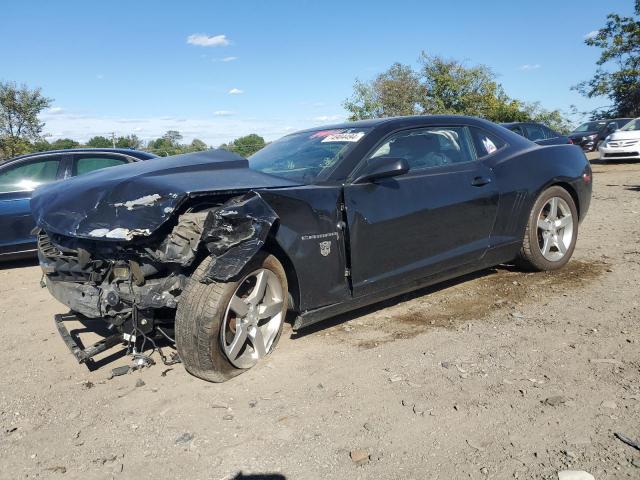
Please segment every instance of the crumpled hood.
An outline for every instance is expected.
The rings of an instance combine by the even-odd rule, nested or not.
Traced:
[[[223,149],[200,152],[148,160],[101,170],[67,180],[43,186],[35,190],[31,200],[31,209],[37,225],[47,231],[63,235],[101,240],[130,240],[137,236],[148,236],[164,223],[183,200],[190,195],[198,193],[233,191],[244,191],[257,188],[268,188],[294,186],[299,184],[288,180],[268,175],[249,169],[247,160]]]

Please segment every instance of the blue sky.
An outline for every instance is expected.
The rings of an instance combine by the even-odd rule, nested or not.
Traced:
[[[581,111],[607,104],[606,99],[586,100],[569,88],[593,73],[599,50],[584,45],[584,36],[604,25],[606,13],[632,14],[632,0],[585,1],[477,1],[431,2],[414,0],[374,1],[247,0],[162,2],[158,1],[31,1],[10,1],[3,4],[0,32],[0,78],[39,87],[56,102],[44,116],[47,133],[54,137],[69,136],[83,141],[96,134],[136,134],[145,139],[155,137],[170,129],[180,130],[187,141],[197,136],[213,146],[254,131],[271,140],[294,130],[345,119],[342,101],[350,95],[355,78],[367,80],[396,61],[414,65],[421,51],[491,66],[509,95],[528,101],[540,101],[545,107],[565,109],[574,103]]]

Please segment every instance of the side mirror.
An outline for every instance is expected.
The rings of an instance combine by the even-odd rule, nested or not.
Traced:
[[[410,167],[406,159],[397,157],[388,157],[384,156],[370,159],[365,167],[353,183],[358,184],[372,182],[379,179],[393,177],[405,174],[409,171]]]

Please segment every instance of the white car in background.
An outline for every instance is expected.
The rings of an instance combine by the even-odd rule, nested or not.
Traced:
[[[623,127],[607,136],[599,148],[600,160],[640,160],[640,118],[637,118],[627,123]]]

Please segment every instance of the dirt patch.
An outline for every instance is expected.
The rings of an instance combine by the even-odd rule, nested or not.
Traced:
[[[555,272],[525,273],[509,267],[500,267],[475,274],[475,278],[466,277],[418,292],[409,298],[405,297],[397,305],[386,309],[383,316],[371,315],[353,323],[364,328],[363,335],[368,338],[357,339],[355,344],[364,349],[368,349],[400,339],[411,338],[422,333],[431,328],[455,328],[469,321],[482,320],[493,312],[502,310],[509,311],[511,317],[517,319],[525,317],[517,310],[525,304],[566,295],[603,274],[608,268],[606,263],[573,260],[565,268]],[[353,327],[345,324],[341,329],[351,332]]]
[[[260,365],[224,384],[208,384],[187,374],[182,366],[165,369],[156,353],[157,366],[108,379],[112,367],[130,364],[131,358],[123,358],[91,371],[77,363],[53,326],[52,315],[68,311],[38,285],[42,270],[27,262],[0,266],[0,321],[3,343],[0,353],[0,478],[173,478],[177,480],[203,478],[273,478],[340,480],[347,478],[556,479],[560,470],[585,470],[598,479],[638,479],[639,453],[613,435],[615,431],[637,440],[640,421],[640,214],[640,194],[631,188],[640,184],[640,164],[598,165],[590,211],[581,226],[574,262],[555,274],[525,273],[507,268],[487,270],[313,325],[294,336],[285,331],[275,352]],[[356,466],[350,452],[366,452],[369,463]]]

